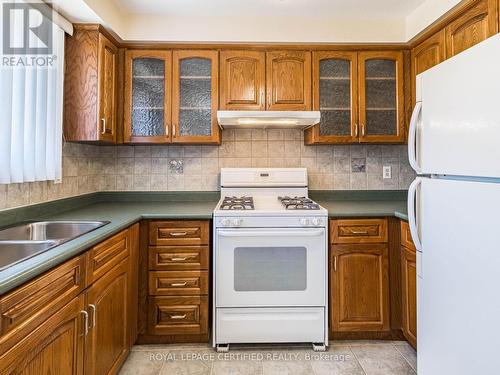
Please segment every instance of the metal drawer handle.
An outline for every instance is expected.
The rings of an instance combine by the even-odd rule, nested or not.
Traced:
[[[89,309],[93,310],[92,311],[92,328],[96,326],[96,306],[93,304],[89,304]]]
[[[368,231],[360,231],[352,230],[351,228],[350,232],[353,234],[357,234],[361,235],[362,234],[367,235],[369,234]]]
[[[173,257],[169,259],[174,262],[182,261],[186,261],[186,260],[194,258],[193,256],[190,256],[186,257]]]
[[[104,118],[101,119],[102,125],[102,132],[100,133],[105,134],[107,133],[106,119]]]
[[[184,315],[170,315],[171,320],[172,319],[181,320],[186,318],[186,314],[182,314]]]
[[[187,282],[183,282],[181,283],[171,283],[170,286],[175,287],[182,287],[187,285]]]
[[[170,235],[175,237],[186,236],[188,234],[185,230],[184,232],[171,232]]]
[[[89,319],[89,315],[87,311],[83,310],[81,310],[80,313],[84,315],[84,336],[87,336],[89,331],[88,321]]]

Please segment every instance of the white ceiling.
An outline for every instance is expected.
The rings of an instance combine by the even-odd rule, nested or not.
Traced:
[[[197,17],[206,15],[229,16],[262,16],[293,17],[297,16],[306,17],[329,17],[340,18],[356,16],[361,18],[382,17],[386,18],[399,17],[405,17],[426,0],[113,0],[124,13],[135,14],[149,14],[175,16],[190,16]]]

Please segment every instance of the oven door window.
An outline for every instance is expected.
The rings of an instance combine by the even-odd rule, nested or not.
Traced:
[[[234,289],[239,292],[252,291],[304,291],[307,287],[307,252],[306,247],[236,247],[234,250]]]

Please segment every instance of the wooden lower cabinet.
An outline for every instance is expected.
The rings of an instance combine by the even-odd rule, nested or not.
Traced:
[[[403,321],[403,325],[402,330],[405,337],[412,346],[416,349],[417,343],[417,282],[416,259],[416,252],[407,248],[402,246],[401,249],[402,299]]]
[[[389,287],[389,265],[388,248],[386,244],[344,244],[340,245],[334,244],[331,248],[330,284],[331,328],[331,332],[366,332],[373,331],[384,332],[390,330]]]
[[[0,357],[0,373],[5,375],[16,374],[36,375],[45,374],[70,375],[80,375],[84,373],[84,346],[85,342],[84,296],[82,294],[72,300],[25,337],[20,337],[16,344],[4,352],[5,348],[1,347],[2,353]]]
[[[117,374],[136,338],[137,332],[137,320],[138,224],[102,242],[85,253],[66,262],[3,296],[0,296],[0,374],[112,375]]]
[[[87,310],[89,314],[89,330],[87,341],[85,368],[85,374],[96,375],[115,374],[123,363],[129,351],[128,323],[129,290],[130,276],[129,259],[127,258],[97,281],[86,291],[87,305]]]

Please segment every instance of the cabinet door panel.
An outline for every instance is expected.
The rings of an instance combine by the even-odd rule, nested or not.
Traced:
[[[118,49],[105,37],[99,33],[99,49],[100,53],[99,60],[99,102],[100,106],[99,113],[99,124],[100,126],[99,139],[105,141],[112,142],[116,142],[116,99],[117,59]]]
[[[497,9],[497,5],[495,0],[480,0],[475,3],[475,5],[465,12],[458,18],[446,27],[446,47],[447,57],[450,58],[495,34],[498,30]]]
[[[175,51],[173,57],[173,129],[172,140],[176,143],[220,143],[220,133],[216,117],[218,106],[218,51]]]
[[[417,342],[417,287],[416,258],[416,252],[401,246],[402,258],[401,270],[402,274],[403,322],[403,333],[412,346],[416,348]]]
[[[351,245],[332,245],[331,250],[332,265],[331,276],[331,286],[332,330],[337,332],[348,331],[354,332],[359,331],[389,331],[389,306],[388,249],[386,245],[371,245],[353,244]]]
[[[86,358],[86,374],[99,375],[114,374],[124,361],[129,351],[128,310],[129,293],[128,288],[130,284],[129,275],[129,258],[127,258],[97,281],[91,287],[87,292],[87,310],[89,314],[89,321],[90,327],[88,339]]]
[[[267,72],[266,71],[267,79],[266,87],[267,95],[267,110],[311,110],[311,52],[306,52],[276,51],[274,52],[268,52],[266,56]]]
[[[81,312],[84,308],[84,298],[81,294],[66,305],[26,336],[20,335],[15,345],[0,353],[0,374],[22,374],[31,375],[47,374],[70,375],[83,375],[84,335],[84,320]]]
[[[124,132],[124,141],[132,143],[169,143],[171,138],[170,130],[171,118],[171,88],[172,54],[168,51],[127,51],[125,62],[125,101]]]
[[[222,51],[220,57],[221,66],[220,89],[220,95],[221,101],[220,108],[226,110],[265,110],[265,53],[256,51]]]
[[[413,104],[415,104],[416,86],[416,76],[421,73],[437,65],[446,59],[445,32],[443,29],[412,49],[411,53],[412,67],[411,65]]]
[[[357,52],[313,52],[313,109],[321,111],[321,123],[305,131],[305,144],[332,143],[352,143],[358,141],[358,126],[357,69]]]
[[[390,52],[359,52],[360,101],[360,141],[370,143],[396,143],[404,141],[404,104],[403,81],[403,52]]]

